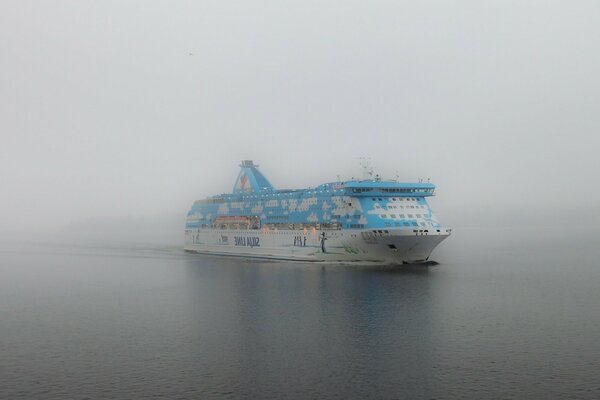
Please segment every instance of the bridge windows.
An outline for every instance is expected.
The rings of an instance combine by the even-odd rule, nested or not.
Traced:
[[[361,229],[365,227],[364,224],[349,224],[348,227],[354,229]]]

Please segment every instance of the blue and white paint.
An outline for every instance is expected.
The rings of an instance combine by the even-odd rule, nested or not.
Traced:
[[[435,194],[435,185],[428,183],[402,183],[394,181],[370,180],[356,180],[326,183],[314,188],[294,190],[276,190],[258,169],[252,161],[243,161],[233,189],[233,193],[214,196],[195,202],[188,213],[186,223],[186,250],[199,252],[320,261],[361,261],[410,262],[426,260],[435,246],[450,234],[450,230],[443,228],[433,213],[426,198]],[[222,236],[229,234],[236,239],[227,241],[224,247]],[[373,245],[383,243],[383,251]],[[411,248],[405,248],[404,243],[411,243]],[[416,242],[407,238],[421,238]],[[324,239],[328,240],[325,251]]]

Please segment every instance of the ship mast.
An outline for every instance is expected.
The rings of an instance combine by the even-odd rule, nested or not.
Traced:
[[[371,164],[370,158],[367,158],[361,157],[359,163],[362,169],[363,179],[373,179],[374,170]]]

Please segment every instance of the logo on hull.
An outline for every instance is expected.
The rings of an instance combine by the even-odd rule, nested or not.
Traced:
[[[234,240],[235,246],[239,246],[254,247],[260,247],[260,241],[259,237],[250,237],[238,236],[234,236]]]

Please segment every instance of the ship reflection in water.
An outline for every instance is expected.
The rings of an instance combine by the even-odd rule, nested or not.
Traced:
[[[276,262],[245,262],[233,261],[228,265],[221,260],[188,260],[189,290],[194,297],[196,330],[206,339],[198,350],[198,369],[213,372],[209,388],[216,393],[236,388],[252,398],[261,398],[268,392],[275,398],[290,396],[298,398],[328,396],[340,398],[382,398],[386,394],[429,395],[433,392],[422,375],[433,363],[432,354],[432,284],[434,279],[427,266],[411,266],[403,268],[322,266],[301,264],[283,266]],[[206,359],[206,348],[219,349],[210,359]],[[220,334],[215,334],[214,319],[221,328]],[[212,302],[202,301],[209,292]],[[218,280],[211,285],[208,280]]]
[[[0,398],[17,398],[219,398],[302,399],[311,398],[368,399],[393,398],[599,398],[600,346],[596,343],[600,329],[598,240],[591,230],[574,239],[561,230],[457,230],[451,247],[443,243],[435,252],[445,262],[398,267],[344,266],[250,260],[183,253],[180,249],[148,248],[1,247],[0,256],[0,372]]]

